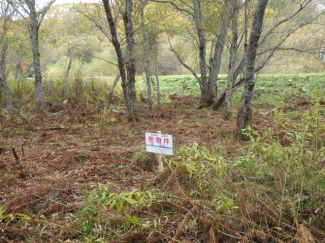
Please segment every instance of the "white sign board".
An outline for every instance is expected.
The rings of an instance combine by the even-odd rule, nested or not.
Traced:
[[[169,155],[173,155],[173,146],[172,135],[163,134],[153,133],[146,133],[145,135],[146,147],[146,151],[155,153]]]

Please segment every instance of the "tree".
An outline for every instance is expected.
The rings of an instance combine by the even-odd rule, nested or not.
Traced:
[[[207,64],[207,50],[208,46],[207,44],[208,40],[205,25],[204,10],[211,8],[215,9],[214,3],[210,1],[198,0],[185,1],[151,0],[152,2],[163,3],[168,3],[174,7],[179,12],[188,18],[192,20],[195,27],[196,33],[195,41],[197,45],[199,59],[200,73],[200,77],[196,74],[195,70],[184,61],[179,53],[175,50],[170,41],[171,50],[176,56],[180,63],[187,69],[188,69],[197,80],[200,86],[201,94],[200,103],[201,107],[212,105],[214,97],[216,96],[217,78],[218,77],[225,40],[229,23],[229,5],[227,1],[221,1],[221,4],[218,4],[218,9],[221,14],[218,24],[219,32],[215,29],[212,30],[215,36],[215,47],[211,48],[211,52],[214,48],[213,58],[210,59],[210,65]]]
[[[148,46],[143,43],[144,63],[149,60],[149,64],[147,64],[149,68],[150,76],[150,80],[156,92],[157,105],[157,109],[160,109],[161,102],[160,104],[161,95],[160,91],[159,68],[158,58],[161,53],[160,49],[160,45],[164,40],[163,35],[164,37],[166,32],[165,20],[167,15],[165,6],[153,3],[147,0],[145,0],[146,6],[149,11],[145,11],[145,26],[146,37],[142,34],[144,43],[146,38],[148,39]],[[177,22],[173,15],[169,15],[169,18]],[[148,51],[149,56],[148,60],[146,57],[146,53]],[[168,21],[170,25],[175,24],[170,21]],[[142,26],[143,21],[139,24]],[[152,78],[154,73],[155,79]],[[149,102],[149,94],[148,96],[148,104]],[[145,49],[148,48],[148,50]]]
[[[69,80],[70,72],[72,64],[73,58],[73,48],[74,48],[73,46],[69,46],[67,51],[69,59],[69,60],[65,75],[65,86],[64,90],[65,94],[65,99],[68,99],[70,96],[70,84]]]
[[[149,110],[152,110],[153,106],[151,90],[151,81],[150,62],[150,51],[149,40],[145,24],[144,7],[145,9],[145,0],[141,0],[141,26],[143,34],[144,39],[144,43],[145,57],[144,64],[146,76],[147,93],[148,97],[148,102]]]
[[[231,100],[232,88],[234,84],[234,77],[236,65],[238,42],[238,17],[240,9],[240,0],[233,0],[232,2],[233,6],[232,23],[232,38],[230,50],[229,66],[228,77],[226,93],[225,100],[225,108],[226,118],[229,118],[231,110]]]
[[[44,7],[37,11],[36,0],[23,0],[20,6],[23,11],[21,14],[24,18],[27,14],[28,20],[28,29],[30,38],[30,42],[33,56],[33,62],[35,77],[35,107],[37,112],[42,112],[44,104],[43,98],[42,85],[42,75],[40,58],[39,37],[39,30],[45,15],[49,8],[54,4],[55,0],[49,0],[44,6]]]
[[[120,42],[118,38],[116,25],[112,13],[111,4],[109,0],[102,0],[106,16],[110,31],[111,36],[109,36],[110,40],[114,47],[117,56],[118,62],[118,66],[120,74],[125,106],[128,119],[130,121],[135,119],[135,113],[136,104],[130,104],[136,101],[135,85],[135,76],[134,53],[134,46],[133,33],[129,33],[129,31],[133,31],[132,21],[131,17],[132,9],[132,2],[129,0],[125,0],[125,6],[124,21],[127,38],[128,51],[126,52],[130,55],[128,58],[128,64],[126,65]],[[130,85],[135,87],[131,92],[130,90]],[[130,94],[132,93],[133,97],[131,99]],[[126,72],[126,67],[128,68],[128,72]],[[132,85],[128,82],[134,82]]]
[[[251,31],[250,38],[246,53],[245,60],[246,58],[245,65],[245,70],[244,74],[245,84],[244,90],[242,98],[242,104],[238,116],[238,125],[239,129],[243,129],[247,127],[249,123],[251,116],[251,105],[253,96],[253,92],[255,84],[254,76],[255,72],[255,61],[262,29],[265,11],[266,7],[268,3],[268,0],[259,0],[255,9],[253,18]]]
[[[266,24],[265,24],[258,43],[258,50],[256,56],[257,64],[254,73],[261,71],[268,63],[277,51],[290,50],[295,50],[301,52],[306,52],[306,50],[299,49],[295,46],[290,45],[289,38],[299,30],[315,22],[324,12],[323,10],[319,9],[315,11],[315,7],[311,6],[312,0],[302,0],[295,2],[295,4],[285,1],[270,2],[267,18],[265,20]],[[246,48],[243,49],[244,53],[243,58],[239,61],[233,76],[233,84],[231,93],[243,84],[245,83],[245,77],[236,82],[238,76],[243,70],[245,73],[245,63],[247,55]],[[249,12],[249,4],[255,4],[255,1],[245,0],[245,16],[244,36],[245,42],[244,46],[246,47],[246,38],[248,30],[247,26],[250,21],[246,12]],[[214,103],[213,108],[215,110],[219,109],[224,103],[228,87],[220,96],[218,100]],[[237,60],[240,55],[240,42],[239,40],[237,51]],[[227,103],[228,109],[229,109],[231,101]],[[310,14],[311,10],[315,14]],[[226,116],[230,116],[229,115],[226,111]]]
[[[216,37],[213,57],[210,62],[210,67],[209,80],[208,82],[210,86],[208,95],[207,100],[207,105],[211,106],[213,104],[214,100],[217,95],[217,87],[218,89],[217,81],[220,70],[221,63],[223,51],[224,50],[225,42],[229,26],[231,9],[236,5],[232,6],[231,1],[226,1],[226,6],[221,15],[219,23],[220,29],[220,30]]]
[[[5,0],[5,1],[0,2],[0,57],[0,81],[3,89],[5,100],[7,110],[10,114],[14,114],[14,109],[12,103],[11,96],[9,88],[6,77],[6,63],[7,53],[9,41],[8,30],[9,30],[13,15],[15,14],[15,10],[9,2]]]
[[[125,29],[126,43],[126,62],[125,64],[127,76],[127,80],[129,92],[129,95],[131,103],[131,111],[133,115],[134,117],[137,109],[136,104],[137,104],[136,97],[135,78],[136,72],[135,59],[135,55],[134,51],[135,45],[134,34],[132,16],[133,3],[132,0],[125,0],[125,10],[123,14],[123,20]]]

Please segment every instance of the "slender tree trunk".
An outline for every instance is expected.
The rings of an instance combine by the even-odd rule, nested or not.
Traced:
[[[116,75],[116,76],[110,91],[109,94],[107,101],[107,107],[106,109],[108,110],[110,106],[112,98],[113,98],[114,91],[119,79],[120,79],[120,74]]]
[[[13,67],[13,68],[15,75],[15,79],[13,80],[17,81],[21,70],[22,63],[22,59],[20,58],[18,63],[17,63],[16,67]]]
[[[193,18],[196,26],[199,43],[199,51],[200,71],[201,75],[199,84],[200,82],[201,95],[200,102],[201,106],[206,106],[207,102],[208,103],[207,99],[210,92],[209,90],[209,86],[207,80],[207,75],[206,54],[206,40],[204,30],[202,24],[202,13],[201,4],[200,0],[191,0],[193,1],[193,5],[194,13]]]
[[[125,66],[124,59],[121,49],[120,43],[119,43],[115,24],[111,10],[109,0],[102,0],[104,7],[105,12],[109,26],[112,38],[112,43],[115,49],[117,56],[118,62],[118,66],[121,78],[121,84],[123,92],[125,107],[126,105],[126,110],[127,116],[129,121],[133,120],[133,112],[131,109],[128,87],[126,74],[125,70]]]
[[[220,33],[217,38],[214,50],[214,54],[210,64],[210,68],[209,81],[210,91],[207,98],[209,107],[211,105],[212,105],[214,99],[217,95],[217,81],[220,70],[222,55],[224,49],[225,41],[225,40],[229,26],[230,21],[230,10],[231,8],[229,3],[227,1],[226,5],[226,9],[222,15],[220,19]]]
[[[246,59],[247,55],[248,37],[248,30],[249,12],[249,4],[250,0],[245,0],[244,13],[245,17],[244,22],[244,49],[243,70],[243,76],[245,76]]]
[[[0,79],[4,94],[6,106],[7,111],[11,114],[15,113],[14,112],[14,109],[12,103],[10,91],[6,78],[5,69],[5,63],[8,44],[7,40],[3,40],[2,46],[0,49]]]
[[[69,80],[70,72],[72,64],[72,55],[71,50],[68,50],[69,62],[66,70],[65,81],[65,97],[67,100],[70,96],[70,82]]]
[[[161,99],[160,86],[160,82],[158,72],[157,63],[155,60],[155,73],[157,85],[157,109],[159,110],[161,106]]]
[[[126,38],[126,64],[125,64],[127,75],[127,81],[129,89],[129,95],[131,102],[131,109],[134,116],[137,108],[135,103],[137,103],[136,98],[135,75],[136,71],[135,60],[134,47],[135,45],[134,34],[132,18],[132,9],[133,5],[132,0],[125,0],[125,11],[123,15],[123,19],[124,23]]]
[[[219,96],[219,97],[217,101],[213,103],[213,110],[217,110],[221,107],[223,107],[225,102],[226,90]],[[245,66],[245,56],[240,62],[236,68],[234,72],[234,75],[233,80],[235,81],[243,70],[243,69]],[[232,90],[231,94],[232,93],[244,82],[244,78],[243,78],[238,81],[238,82],[233,84]]]
[[[155,39],[154,38],[155,51],[154,64],[155,76],[157,84],[156,83],[157,89],[157,108],[159,111],[160,107],[161,96],[160,91],[160,83],[158,69],[158,45]]]
[[[243,129],[247,127],[249,123],[251,116],[251,106],[253,94],[253,90],[255,85],[254,75],[255,69],[255,62],[258,45],[262,29],[265,11],[268,1],[269,0],[259,0],[256,7],[254,14],[251,33],[248,48],[247,46],[246,59],[245,72],[244,76],[245,80],[245,86],[242,98],[242,103],[241,108],[238,115],[238,128]]]
[[[42,86],[42,80],[41,65],[40,61],[39,40],[39,24],[37,20],[37,15],[35,7],[35,4],[30,6],[30,38],[33,57],[33,62],[35,77],[35,103],[36,111],[40,113],[43,109],[44,103],[43,99]]]
[[[140,0],[142,1],[141,12],[141,26],[143,34],[144,39],[145,59],[144,64],[146,76],[147,94],[148,98],[148,102],[149,110],[152,110],[153,108],[152,94],[151,83],[150,61],[149,41],[145,25],[144,9],[145,5],[145,0]]]
[[[232,27],[232,39],[230,53],[229,69],[227,86],[225,98],[225,108],[226,118],[229,118],[231,113],[231,103],[232,89],[235,81],[234,76],[235,72],[235,68],[237,53],[238,30],[238,17],[240,8],[240,4],[239,0],[234,0],[233,3]]]

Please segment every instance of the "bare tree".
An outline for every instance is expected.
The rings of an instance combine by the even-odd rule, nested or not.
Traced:
[[[10,91],[6,78],[5,67],[6,69],[6,59],[9,41],[8,35],[8,32],[12,18],[15,12],[15,10],[8,1],[5,0],[0,2],[0,81],[3,89],[7,111],[11,114],[15,113],[14,112],[14,109],[12,103]]]
[[[259,0],[255,9],[253,18],[251,31],[249,43],[247,48],[244,78],[245,80],[245,86],[242,99],[242,103],[241,108],[239,112],[238,119],[238,125],[239,129],[243,129],[247,127],[249,123],[251,116],[251,106],[253,94],[255,83],[254,77],[255,71],[255,62],[261,34],[266,6],[267,6],[269,0]]]
[[[145,24],[145,20],[144,11],[146,1],[145,0],[141,0],[141,26],[143,34],[144,39],[144,43],[145,57],[144,64],[146,76],[147,94],[148,98],[148,102],[149,110],[152,110],[153,106],[152,96],[151,91],[151,81],[150,62],[150,49],[148,36]]]

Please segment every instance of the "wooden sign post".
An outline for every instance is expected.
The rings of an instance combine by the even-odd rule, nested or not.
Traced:
[[[162,157],[163,158],[161,153],[156,153],[156,159],[158,163],[158,172],[163,172],[164,168],[163,163]],[[161,134],[161,131],[157,131],[157,134]]]
[[[162,158],[163,154],[168,155],[173,155],[173,145],[172,136],[167,134],[162,134],[160,130],[156,133],[147,133],[145,134],[146,146],[146,151],[148,152],[152,152],[156,154],[156,159],[158,163],[158,170],[159,172],[163,172],[164,168],[163,166],[163,162]]]

